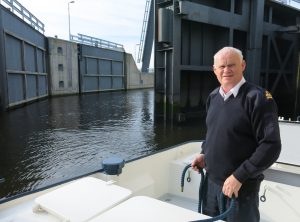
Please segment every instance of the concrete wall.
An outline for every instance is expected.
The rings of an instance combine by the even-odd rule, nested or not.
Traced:
[[[60,39],[48,37],[49,62],[50,76],[50,95],[62,95],[79,93],[79,87],[78,66],[78,62],[77,43],[67,41]]]
[[[50,95],[60,95],[75,94],[80,93],[79,88],[79,81],[78,58],[78,52],[77,43],[75,43],[60,39],[48,37],[49,63],[50,83],[49,87],[50,91]],[[154,87],[154,73],[142,73],[137,67],[132,55],[125,53],[125,70],[126,82],[125,89],[131,89],[150,88]]]
[[[127,80],[126,89],[131,89],[146,88],[150,88],[154,87],[154,73],[142,73],[137,67],[132,55],[126,53],[125,56],[125,63],[126,63],[125,67],[125,72]]]

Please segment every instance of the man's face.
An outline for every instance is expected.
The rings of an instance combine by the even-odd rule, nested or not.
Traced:
[[[230,52],[225,52],[219,55],[215,61],[215,63],[213,67],[214,72],[224,91],[227,92],[232,88],[242,79],[243,75],[243,71],[245,70],[246,64],[244,60],[242,62],[240,58],[236,53],[229,51]]]

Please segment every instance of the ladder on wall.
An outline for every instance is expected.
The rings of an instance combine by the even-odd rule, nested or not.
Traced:
[[[137,61],[137,63],[140,63],[142,58],[141,59],[143,52],[144,45],[145,39],[147,26],[148,22],[150,6],[150,1],[152,0],[146,0],[145,10],[144,15],[143,21],[142,30],[139,46]]]

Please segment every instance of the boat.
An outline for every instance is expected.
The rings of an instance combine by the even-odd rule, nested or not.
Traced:
[[[187,167],[191,162],[196,154],[200,152],[202,141],[189,141],[125,163],[121,157],[113,157],[103,161],[104,170],[39,191],[0,203],[0,222],[16,222],[59,221],[80,222],[87,221],[92,222],[141,221],[146,222],[150,221],[163,222],[171,221],[180,222],[206,220],[211,217],[198,213],[198,194],[201,175]],[[300,122],[280,121],[280,129],[282,140],[282,151],[278,161],[265,171],[265,179],[262,183],[260,193],[260,210],[262,222],[278,222],[286,221],[293,222],[300,221],[300,155],[299,148]],[[184,188],[182,193],[182,177],[184,181]]]

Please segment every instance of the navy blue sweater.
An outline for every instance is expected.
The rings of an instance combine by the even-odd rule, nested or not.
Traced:
[[[261,178],[263,171],[275,162],[279,156],[281,149],[281,144],[278,121],[277,108],[276,104],[270,93],[261,88],[250,83],[246,82],[241,87],[237,96],[231,96],[225,102],[219,92],[219,88],[216,89],[209,95],[207,103],[207,119],[206,117],[207,131],[206,140],[202,151],[205,155],[206,170],[213,181],[221,186],[229,175],[233,174],[242,184],[248,179]]]

